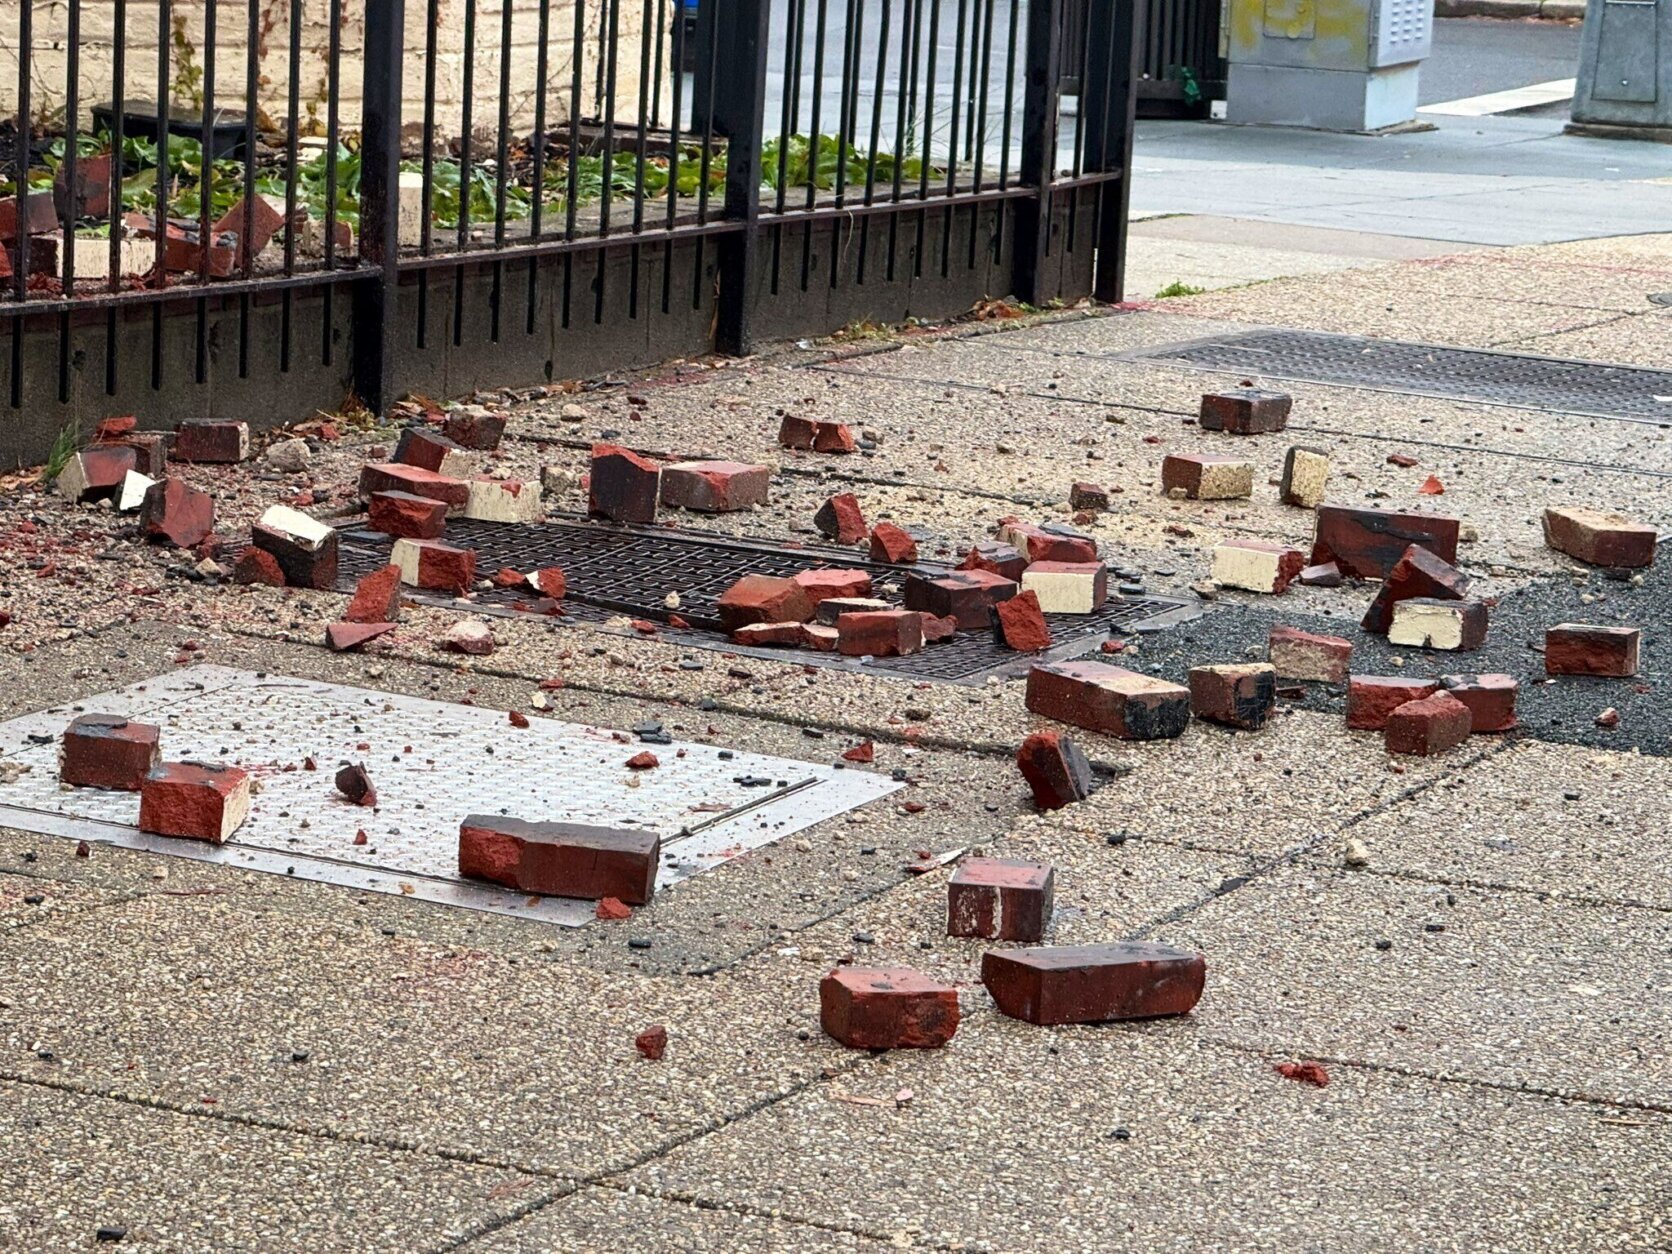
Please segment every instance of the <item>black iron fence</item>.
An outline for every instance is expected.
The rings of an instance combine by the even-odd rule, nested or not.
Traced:
[[[17,120],[0,138],[0,390],[0,459],[35,456],[63,424],[130,412],[157,426],[200,414],[281,423],[354,399],[375,412],[408,391],[455,396],[478,386],[530,384],[710,350],[744,354],[758,339],[827,332],[854,320],[946,315],[1006,294],[1035,304],[1121,296],[1133,91],[1133,0],[1090,0],[1084,31],[1065,52],[1063,0],[703,0],[695,22],[672,0],[23,0],[18,20],[15,95],[0,106]],[[1058,109],[1065,70],[1080,90],[1072,118]]]

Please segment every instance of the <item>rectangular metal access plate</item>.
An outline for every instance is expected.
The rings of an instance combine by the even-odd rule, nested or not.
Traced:
[[[282,676],[200,665],[0,724],[0,825],[156,852],[572,926],[593,918],[593,903],[537,897],[457,877],[458,826],[472,812],[657,830],[663,839],[658,892],[742,853],[896,791],[902,785],[874,774],[688,742],[659,745],[619,742],[609,730],[536,717],[522,730],[511,725],[505,712]],[[164,759],[231,763],[250,771],[259,785],[248,819],[223,847],[138,831],[139,794],[59,786],[58,757],[61,735],[74,716],[90,712],[111,713],[160,726]],[[335,771],[347,761],[363,763],[378,792],[377,809],[357,807],[335,792]],[[644,748],[661,762],[654,770],[628,771],[623,763]],[[368,843],[353,843],[362,828]]]

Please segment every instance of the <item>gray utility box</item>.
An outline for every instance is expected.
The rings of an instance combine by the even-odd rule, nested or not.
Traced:
[[[1589,0],[1584,21],[1580,64],[1571,111],[1572,129],[1585,132],[1672,140],[1672,0]]]
[[[1286,125],[1355,132],[1374,131],[1413,120],[1417,104],[1420,63],[1431,49],[1433,0],[1230,0],[1228,122]]]

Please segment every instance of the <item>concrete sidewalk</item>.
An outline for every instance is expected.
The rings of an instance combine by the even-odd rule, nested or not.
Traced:
[[[569,929],[97,844],[0,828],[0,1231],[3,1247],[152,1249],[582,1251],[622,1243],[646,1250],[1649,1249],[1672,1243],[1672,878],[1664,853],[1664,801],[1672,782],[1672,578],[1664,558],[1639,585],[1611,580],[1543,547],[1537,519],[1546,504],[1601,504],[1672,531],[1672,450],[1664,426],[1284,381],[1295,397],[1292,438],[1329,451],[1333,499],[1415,507],[1426,475],[1445,481],[1440,506],[1473,528],[1459,562],[1497,606],[1486,662],[1522,678],[1522,729],[1433,758],[1389,758],[1378,735],[1344,730],[1338,694],[1312,686],[1257,734],[1196,723],[1177,741],[1135,743],[1075,732],[1105,782],[1086,802],[1036,813],[1012,757],[1036,727],[1017,682],[925,683],[692,648],[616,624],[496,618],[497,652],[470,662],[435,648],[455,612],[420,608],[366,655],[327,653],[318,642],[342,597],[208,582],[177,554],[131,544],[119,519],[13,484],[0,500],[10,577],[0,600],[0,717],[8,718],[206,662],[617,729],[654,719],[682,738],[825,764],[863,740],[906,790],[692,877],[624,920]],[[589,443],[610,433],[639,449],[765,460],[779,466],[769,505],[700,526],[808,542],[813,510],[831,491],[855,491],[869,517],[925,527],[924,557],[955,556],[1005,514],[1066,521],[1068,485],[1090,478],[1119,492],[1091,527],[1104,554],[1156,592],[1189,597],[1222,537],[1307,542],[1313,521],[1271,488],[1289,435],[1242,440],[1195,427],[1196,400],[1227,377],[1134,358],[1137,351],[1268,324],[1665,367],[1672,358],[1672,312],[1644,298],[1672,288],[1672,235],[1430,255],[1425,246],[1382,263],[1107,311],[778,350],[743,362],[681,362],[613,387],[516,403],[501,469],[583,471]],[[978,980],[982,943],[945,936],[946,870],[909,875],[920,855],[962,848],[1055,864],[1054,944],[1149,938],[1205,952],[1209,986],[1188,1018],[1041,1029],[999,1015]],[[1458,662],[1358,636],[1365,590],[1296,588],[1279,600],[1221,590],[1194,624],[1134,639],[1123,662],[1175,678],[1192,664],[1245,660],[1275,622],[1350,634],[1379,673],[1458,669]],[[943,1051],[845,1051],[819,1031],[817,980],[845,959],[912,966],[960,987],[964,1023]],[[180,473],[217,494],[224,535],[303,491],[338,509],[383,429],[321,443],[307,472],[187,466]],[[1535,643],[1548,622],[1608,615],[1644,628],[1644,672],[1635,680],[1543,680]],[[1173,501],[1157,491],[1164,453],[1234,450],[1260,462],[1252,501]],[[786,453],[773,440],[783,406],[865,428],[876,447],[844,460]],[[1157,277],[1190,220],[1144,228]],[[1300,252],[1361,262],[1366,244],[1314,233]],[[660,1063],[637,1056],[634,1034],[659,1022],[670,1038]],[[1325,1067],[1327,1088],[1286,1079],[1273,1066],[1308,1059]]]

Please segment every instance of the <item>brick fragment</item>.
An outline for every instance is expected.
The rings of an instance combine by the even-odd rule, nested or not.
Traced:
[[[1098,512],[1107,511],[1111,505],[1109,492],[1106,488],[1089,482],[1076,482],[1071,487],[1069,498],[1070,507],[1075,510],[1086,510]]]
[[[1093,789],[1090,766],[1083,752],[1071,738],[1054,731],[1031,733],[1018,749],[1017,764],[1032,793],[1036,805],[1042,810],[1055,810],[1088,797]]]
[[[1564,623],[1547,629],[1545,644],[1545,667],[1547,675],[1584,675],[1610,677],[1628,677],[1636,674],[1639,668],[1641,632],[1638,628]]]
[[[632,914],[631,908],[617,898],[611,897],[605,897],[600,899],[594,912],[596,918],[607,921],[620,921],[630,918]]]
[[[160,432],[132,432],[120,437],[101,442],[133,450],[135,454],[135,470],[141,475],[155,478],[162,475],[168,465],[168,434]]]
[[[353,805],[374,809],[378,803],[376,788],[363,764],[345,764],[337,771],[334,781],[337,791]]]
[[[870,542],[869,557],[874,562],[896,564],[911,564],[917,561],[917,547],[915,539],[901,527],[887,522],[880,522],[872,529]]]
[[[1353,675],[1349,678],[1346,712],[1347,727],[1356,730],[1383,730],[1392,711],[1409,702],[1423,700],[1437,692],[1440,685],[1435,681],[1404,677]]]
[[[1169,454],[1162,461],[1162,491],[1167,494],[1181,493],[1187,499],[1216,500],[1245,499],[1252,496],[1254,469],[1253,463],[1243,458],[1231,455],[1197,454]]]
[[[785,448],[815,451],[822,453],[852,453],[857,449],[857,443],[849,427],[841,423],[815,420],[786,415],[782,421],[778,435],[778,443]]]
[[[1339,685],[1347,681],[1353,645],[1344,638],[1310,633],[1290,627],[1271,628],[1268,638],[1268,659],[1280,679],[1294,679]]]
[[[22,197],[10,196],[0,199],[0,242],[13,243],[25,229],[32,236],[44,234],[59,229],[60,223],[53,196],[45,191],[26,192]]]
[[[1108,571],[1103,562],[1071,562],[1044,560],[1031,563],[1023,574],[1021,582],[1022,589],[1033,592],[1038,599],[1042,612],[1084,615],[1094,613],[1108,601]]]
[[[1360,578],[1386,579],[1411,546],[1420,547],[1447,563],[1455,563],[1460,525],[1457,519],[1434,515],[1327,504],[1318,506],[1311,562],[1336,561],[1343,573]]]
[[[408,586],[450,592],[460,596],[469,590],[475,578],[476,552],[436,540],[403,538],[396,539],[390,554],[391,562],[400,568],[402,583]]]
[[[812,618],[814,605],[805,588],[790,578],[750,575],[738,580],[722,594],[717,603],[717,612],[722,628],[729,633],[751,623],[802,623]]]
[[[1052,915],[1054,895],[1054,870],[1050,865],[1024,860],[990,858],[967,858],[958,866],[948,883],[947,935],[1035,943],[1042,940]]]
[[[1332,588],[1341,586],[1344,580],[1338,564],[1332,561],[1308,566],[1302,569],[1296,580],[1301,586]]]
[[[441,640],[442,646],[449,651],[474,656],[487,656],[495,652],[496,642],[489,626],[479,619],[463,619],[451,625]]]
[[[654,769],[660,766],[660,762],[656,755],[648,750],[644,750],[628,758],[624,764],[628,769],[637,771]]]
[[[507,423],[507,417],[478,406],[466,406],[449,412],[443,422],[443,434],[463,448],[478,451],[491,451],[499,448]]]
[[[1053,526],[1037,526],[1008,520],[1000,524],[998,540],[1014,548],[1028,564],[1041,561],[1076,562],[1090,563],[1098,560],[1095,539],[1070,528]],[[997,572],[1014,578],[1001,569]],[[977,545],[978,552],[984,547]]]
[[[391,563],[364,576],[357,582],[356,589],[343,616],[346,622],[364,624],[395,623],[399,619],[401,600],[401,569],[397,564]]]
[[[820,983],[820,1021],[825,1033],[846,1047],[858,1049],[938,1048],[952,1040],[960,1021],[957,990],[906,968],[865,968],[845,965],[832,971]]]
[[[561,601],[566,596],[567,588],[566,573],[559,567],[546,567],[531,572],[524,577],[524,583],[531,590],[543,597]]]
[[[142,831],[221,844],[240,826],[248,813],[252,793],[250,776],[243,770],[232,766],[186,762],[164,762],[149,772],[142,784],[138,825]]]
[[[1192,712],[1198,717],[1236,728],[1257,730],[1265,726],[1275,709],[1277,676],[1274,667],[1268,663],[1197,666],[1189,670],[1189,687]]]
[[[1457,746],[1467,739],[1472,729],[1472,717],[1469,708],[1449,693],[1441,691],[1424,698],[1403,703],[1389,713],[1385,729],[1385,745],[1390,754],[1429,756],[1439,754]]]
[[[250,453],[250,431],[247,423],[238,421],[193,420],[177,425],[172,453],[176,460],[190,463],[233,464],[248,460]]]
[[[767,503],[772,472],[768,466],[722,460],[675,462],[661,469],[661,503],[665,506],[701,512],[736,512]]]
[[[589,513],[618,522],[646,524],[654,522],[659,495],[660,471],[657,464],[625,448],[610,444],[593,444],[589,477]]]
[[[1455,651],[1472,651],[1484,644],[1488,628],[1488,610],[1483,602],[1472,600],[1457,601],[1421,597],[1402,600],[1395,605],[1393,619],[1388,632],[1389,643],[1393,645]]]
[[[288,506],[272,506],[251,529],[251,541],[254,546],[271,554],[283,572],[287,586],[320,590],[333,589],[337,580],[339,560],[339,538],[336,529]]]
[[[1386,634],[1392,624],[1395,606],[1402,600],[1417,598],[1461,601],[1467,598],[1470,585],[1468,578],[1447,561],[1418,545],[1410,545],[1390,570],[1360,624],[1367,631]]]
[[[335,652],[345,652],[357,650],[372,640],[394,630],[397,625],[391,622],[369,623],[344,622],[327,624],[325,636],[327,647]]]
[[[995,541],[976,543],[958,564],[958,570],[985,570],[1010,580],[1019,582],[1022,573],[1028,564],[1028,559],[1011,544]]]
[[[1316,508],[1324,502],[1330,468],[1330,463],[1325,450],[1309,446],[1292,446],[1287,450],[1279,486],[1280,501],[1289,505],[1304,508]]]
[[[489,880],[526,893],[590,900],[612,897],[631,905],[645,905],[652,898],[661,844],[656,832],[559,822],[530,822],[499,815],[469,815],[461,822],[459,842],[459,872],[465,877]]]
[[[843,545],[857,544],[867,538],[869,530],[856,496],[850,493],[843,493],[830,496],[814,515],[814,525],[825,537]]]
[[[200,543],[213,532],[215,515],[213,498],[207,493],[192,488],[180,479],[170,477],[155,483],[147,491],[139,513],[139,527],[149,541],[168,543],[181,548],[190,548]]]
[[[55,483],[57,493],[67,501],[83,502],[114,498],[119,492],[127,476],[137,470],[138,458],[134,449],[114,444],[94,444],[73,454],[65,464]]]
[[[447,502],[403,491],[391,490],[372,493],[368,505],[368,523],[373,529],[392,536],[416,539],[437,539],[444,533],[447,513]]]
[[[528,523],[541,521],[545,513],[539,483],[511,479],[501,480],[479,478],[469,481],[467,499],[463,512],[465,517],[474,520],[507,523]]]
[[[668,1039],[667,1028],[662,1025],[655,1025],[635,1035],[635,1050],[648,1061],[660,1061],[665,1055]]]
[[[1028,675],[1025,704],[1029,711],[1060,722],[1130,740],[1150,740],[1177,737],[1187,728],[1191,716],[1189,688],[1103,662],[1078,659],[1035,666]]]
[[[398,492],[444,503],[450,513],[461,512],[469,499],[469,484],[464,480],[397,463],[374,463],[362,467],[358,483],[359,496],[368,501],[376,494]]]
[[[1238,539],[1221,542],[1214,547],[1211,571],[1212,578],[1223,587],[1275,595],[1284,593],[1306,565],[1305,553],[1297,548],[1258,540]]]
[[[213,225],[213,233],[218,236],[232,235],[237,236],[236,265],[241,268],[247,265],[251,257],[259,255],[284,225],[284,216],[281,210],[270,203],[265,196],[258,195],[249,199],[242,197]]]
[[[854,598],[828,598],[819,602],[815,608],[815,620],[818,624],[833,626],[842,614],[847,613],[880,611],[895,608],[889,601],[871,597],[856,597]]]
[[[837,619],[838,651],[847,656],[902,656],[920,651],[924,644],[922,617],[917,611],[891,609],[887,610],[843,614]]]
[[[834,652],[838,650],[840,635],[839,631],[834,625],[814,624],[799,624],[802,638],[801,642],[803,646],[821,652]],[[926,615],[925,620],[925,638],[928,639],[927,629],[928,619]]]
[[[1657,537],[1655,528],[1640,524],[1616,512],[1581,507],[1547,508],[1543,516],[1543,531],[1547,546],[1588,564],[1617,569],[1650,567],[1654,559]]]
[[[954,571],[943,575],[909,575],[903,587],[902,600],[906,608],[937,617],[952,617],[961,630],[977,630],[989,627],[993,620],[993,605],[1014,596],[1019,590],[1015,582],[986,570]]]
[[[868,572],[856,569],[820,568],[802,571],[791,577],[807,594],[815,609],[825,600],[840,599],[869,598],[872,590],[872,579]]]
[[[469,452],[445,436],[427,427],[409,427],[402,431],[396,446],[393,459],[395,463],[417,467],[434,473],[456,478],[466,478],[476,470],[476,461]]]
[[[1060,1025],[1188,1014],[1199,1000],[1205,984],[1206,961],[1201,954],[1150,942],[1118,942],[1092,945],[989,951],[983,955],[982,979],[999,1010],[1007,1016],[1038,1025]]]
[[[738,627],[730,633],[731,639],[739,645],[761,647],[771,646],[800,647],[806,643],[805,624],[798,622],[755,622]]]
[[[122,716],[94,713],[76,717],[63,734],[60,773],[60,783],[72,786],[139,792],[146,777],[160,762],[160,730],[156,726],[129,720]]]
[[[136,512],[142,507],[145,495],[158,480],[131,470],[124,478],[115,498],[117,512],[122,513]]]
[[[1202,429],[1244,435],[1277,432],[1285,429],[1292,406],[1292,398],[1289,394],[1273,390],[1249,387],[1240,387],[1221,392],[1204,394],[1201,399],[1198,422]]]
[[[252,545],[246,548],[234,564],[233,579],[240,584],[279,587],[286,586],[284,573],[278,562],[270,552]]]
[[[1471,730],[1473,734],[1502,732],[1514,729],[1517,724],[1515,712],[1519,684],[1513,676],[1499,673],[1459,674],[1441,676],[1441,684],[1448,693],[1469,708],[1471,715]]]
[[[931,614],[922,614],[924,639],[926,644],[943,642],[952,639],[959,629],[958,620],[949,616],[938,616]]]
[[[1052,643],[1052,637],[1042,611],[1037,593],[1029,590],[994,604],[994,628],[997,641],[1018,652],[1037,652],[1049,648]]]

